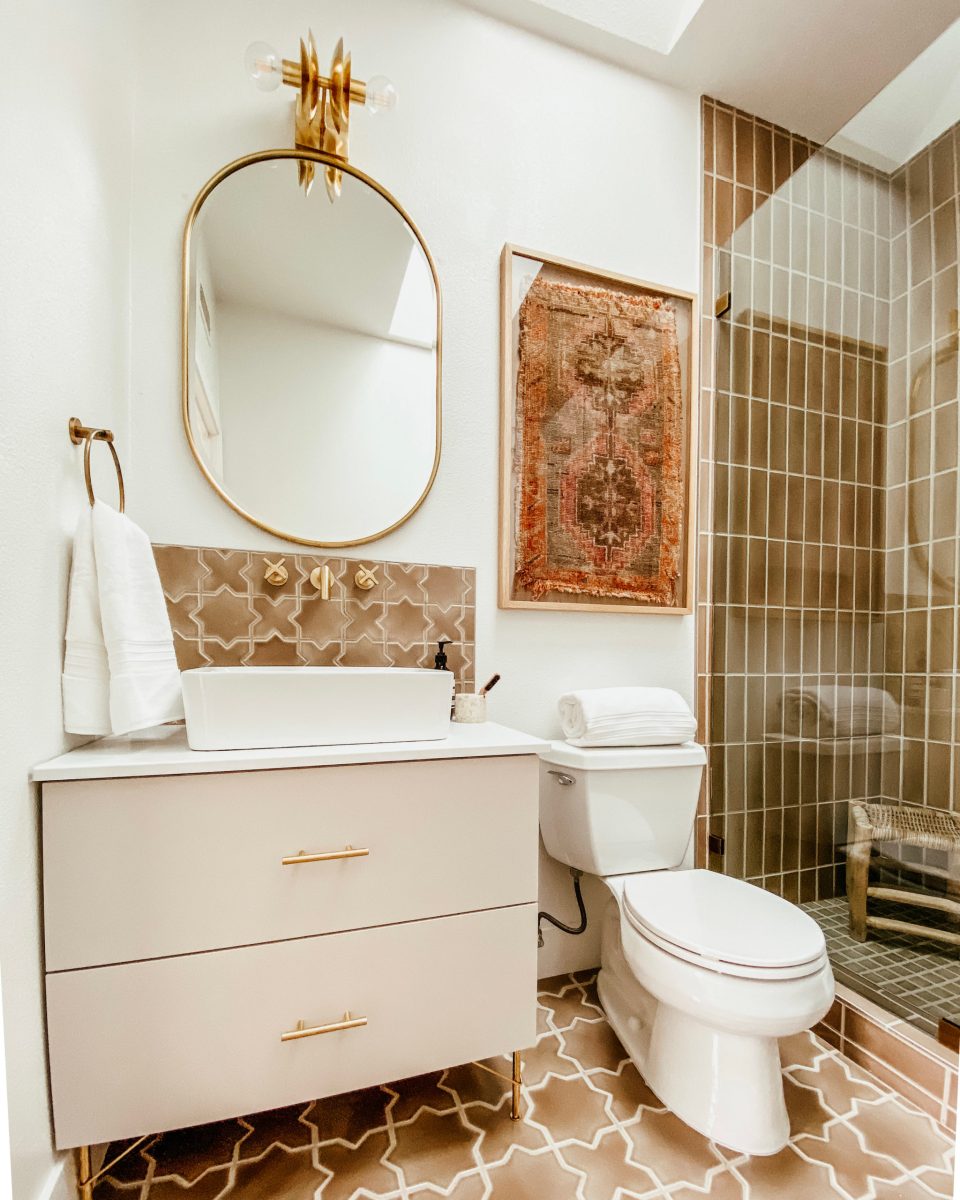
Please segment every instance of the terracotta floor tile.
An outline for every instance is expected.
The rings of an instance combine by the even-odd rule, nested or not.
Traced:
[[[159,1137],[153,1147],[133,1154],[96,1187],[97,1200],[347,1200],[356,1196],[434,1200],[450,1187],[449,1200],[705,1200],[919,1200],[952,1195],[947,1139],[933,1124],[847,1060],[805,1034],[783,1040],[781,1054],[794,1143],[775,1157],[752,1159],[715,1146],[665,1110],[620,1047],[599,1010],[592,1006],[594,971],[553,979],[539,998],[543,1037],[525,1053],[525,1115],[520,1122],[509,1121],[509,1082],[470,1064],[379,1087]],[[486,1061],[495,1070],[509,1075],[510,1060],[504,1055]],[[150,1184],[146,1178],[154,1156],[158,1170]],[[486,1197],[485,1170],[493,1190]]]
[[[599,1070],[616,1074],[624,1062],[629,1061],[629,1056],[607,1022],[578,1020],[561,1034],[563,1045],[563,1054],[579,1063],[584,1069],[590,1071]]]
[[[749,1200],[831,1200],[837,1194],[831,1183],[829,1172],[825,1166],[805,1161],[788,1146],[776,1155],[752,1158],[737,1167],[737,1172],[747,1183]]]
[[[603,1011],[599,997],[596,976],[582,985],[586,1004],[595,1009],[599,1015],[603,1015]]]
[[[516,1122],[509,1119],[505,1101],[499,1110],[493,1110],[482,1105],[468,1105],[465,1109],[466,1121],[482,1134],[477,1149],[484,1163],[489,1164],[499,1163],[508,1156],[514,1146],[536,1151],[548,1145],[543,1131],[524,1119]]]
[[[631,1122],[637,1117],[644,1106],[662,1111],[664,1106],[647,1085],[632,1062],[628,1060],[622,1067],[618,1075],[613,1076],[605,1072],[591,1077],[593,1085],[607,1093],[611,1098],[609,1107],[616,1119],[625,1123]]]
[[[489,1173],[492,1189],[490,1200],[577,1200],[577,1193],[580,1177],[561,1166],[552,1153],[547,1152],[534,1156],[521,1149],[512,1154],[505,1164],[490,1169]]]
[[[572,1025],[575,1020],[596,1021],[604,1021],[602,1014],[591,1005],[586,1003],[583,993],[579,987],[571,987],[558,997],[549,994],[541,996],[541,1003],[548,1010],[551,1022],[556,1029],[561,1031]]]
[[[387,1110],[393,1102],[393,1095],[385,1090],[377,1087],[318,1100],[304,1115],[304,1120],[316,1127],[318,1142],[340,1139],[355,1144],[371,1130],[385,1126],[387,1121]]]
[[[564,1076],[578,1074],[578,1065],[569,1059],[560,1057],[562,1046],[559,1034],[550,1033],[539,1038],[536,1046],[523,1054],[523,1078],[526,1085],[531,1086],[541,1083],[549,1073]]]
[[[816,1089],[827,1107],[838,1116],[844,1116],[852,1112],[854,1099],[873,1100],[879,1099],[883,1093],[875,1085],[868,1081],[864,1074],[853,1065],[836,1057],[825,1057],[815,1067],[794,1070],[789,1073],[798,1084]]]
[[[951,1190],[940,1192],[931,1192],[912,1179],[896,1183],[875,1183],[875,1200],[931,1200],[932,1195],[941,1196],[948,1200],[952,1197],[952,1182],[948,1184]]]
[[[388,1161],[400,1170],[409,1185],[414,1186],[430,1182],[443,1189],[449,1188],[458,1174],[471,1170],[477,1165],[473,1151],[479,1140],[479,1134],[464,1125],[457,1109],[437,1115],[429,1110],[422,1110],[413,1122],[395,1127],[396,1146],[388,1154]]]
[[[698,1190],[682,1187],[678,1190],[670,1190],[670,1200],[739,1200],[752,1200],[747,1194],[745,1186],[732,1171],[726,1170],[711,1177],[707,1191]],[[826,1197],[811,1197],[807,1200],[826,1200]]]
[[[510,1083],[471,1063],[451,1068],[444,1073],[440,1087],[444,1090],[459,1096],[463,1104],[483,1103],[496,1108],[511,1091]],[[489,1065],[503,1073],[509,1073],[509,1065],[505,1059],[489,1060]]]
[[[133,1150],[118,1162],[110,1171],[110,1178],[119,1184],[145,1180],[150,1164],[143,1151],[151,1149],[149,1143],[137,1150]],[[131,1138],[120,1142],[112,1143],[107,1146],[103,1159],[104,1165],[115,1158],[131,1143]]]
[[[548,1021],[549,1011],[541,1005],[538,1005],[536,1014],[537,1020],[536,1032],[538,1037],[542,1034],[548,1032],[550,1028]]]
[[[310,1146],[315,1136],[315,1127],[308,1123],[307,1117],[313,1106],[300,1104],[295,1106],[259,1113],[245,1121],[253,1127],[251,1134],[240,1145],[240,1159],[244,1161],[258,1157],[274,1144],[293,1150]]]
[[[410,1119],[424,1106],[443,1112],[455,1107],[456,1102],[452,1093],[440,1086],[445,1072],[440,1071],[405,1080],[393,1082],[385,1085],[388,1090],[397,1094],[397,1101],[391,1108],[391,1117],[394,1123],[402,1122]]]
[[[530,1120],[549,1129],[554,1141],[559,1143],[571,1138],[590,1143],[600,1130],[611,1124],[605,1109],[605,1093],[593,1090],[583,1077],[576,1076],[565,1079],[552,1077],[542,1087],[530,1092],[531,1109],[528,1115]]]
[[[953,1141],[939,1130],[930,1118],[905,1106],[893,1097],[887,1097],[879,1103],[873,1105],[856,1100],[854,1113],[848,1121],[862,1136],[868,1151],[881,1152],[889,1155],[912,1171],[930,1167],[940,1170],[949,1168]]]
[[[617,1189],[622,1188],[631,1196],[644,1196],[657,1191],[657,1181],[649,1171],[627,1159],[630,1147],[620,1130],[613,1130],[601,1137],[595,1149],[573,1144],[562,1147],[559,1153],[566,1164],[584,1173],[586,1177],[583,1187],[583,1200],[618,1200]]]
[[[481,1176],[475,1174],[466,1177],[457,1183],[445,1200],[484,1200],[485,1185]],[[408,1193],[410,1197],[419,1200],[437,1200],[437,1192],[427,1187],[414,1189]],[[319,1200],[323,1200],[322,1192]]]
[[[261,1161],[238,1165],[233,1187],[227,1194],[230,1200],[313,1200],[327,1177],[324,1172],[316,1170],[309,1151],[287,1152],[276,1146]],[[323,1193],[325,1200],[344,1200],[350,1193],[334,1188],[335,1180]],[[192,1193],[181,1193],[176,1200],[193,1200]],[[174,1200],[176,1193],[171,1192],[169,1198],[165,1193],[162,1200]],[[154,1186],[150,1194],[153,1200],[157,1193]]]
[[[191,1183],[212,1166],[229,1163],[233,1156],[235,1146],[250,1135],[250,1128],[235,1119],[164,1133],[151,1148],[144,1150],[144,1157],[155,1161],[154,1177],[177,1176],[186,1183]]]
[[[932,1195],[945,1200],[954,1200],[955,1194],[955,1177],[952,1169],[945,1172],[933,1170],[922,1170],[915,1173],[916,1180],[924,1185]]]
[[[823,1045],[808,1031],[780,1039],[781,1062],[784,1066],[791,1065],[811,1066],[828,1051],[829,1047]]]
[[[351,1148],[335,1143],[321,1146],[318,1152],[318,1160],[321,1166],[332,1175],[323,1192],[323,1200],[350,1200],[356,1190],[362,1186],[377,1195],[397,1191],[400,1182],[396,1173],[381,1161],[389,1148],[389,1139],[385,1132],[377,1132],[364,1139],[357,1147]],[[283,1191],[271,1191],[266,1188],[258,1192],[250,1191],[250,1200],[262,1200],[265,1196],[275,1200],[289,1200]],[[311,1156],[305,1155],[307,1162]]]
[[[229,1190],[230,1168],[223,1166],[214,1168],[203,1174],[190,1185],[185,1186],[177,1176],[168,1176],[164,1178],[154,1178],[149,1189],[150,1200],[215,1200],[229,1191],[229,1196],[233,1197],[233,1192]],[[125,1197],[130,1200],[141,1194],[137,1191],[116,1192],[117,1197]],[[101,1197],[99,1188],[96,1196]]]
[[[626,1132],[633,1145],[631,1159],[652,1171],[661,1184],[668,1186],[683,1182],[702,1188],[710,1170],[724,1164],[722,1159],[703,1136],[691,1129],[670,1111],[645,1110],[639,1122],[628,1127]]]
[[[901,1165],[877,1153],[865,1153],[852,1129],[839,1121],[824,1132],[823,1138],[801,1136],[792,1144],[806,1158],[831,1167],[841,1189],[854,1200],[869,1197],[872,1191],[871,1180],[893,1181],[906,1174]]]
[[[785,1099],[790,1120],[791,1134],[795,1136],[804,1133],[822,1137],[823,1128],[835,1115],[824,1107],[819,1091],[801,1086],[787,1075],[784,1080]]]

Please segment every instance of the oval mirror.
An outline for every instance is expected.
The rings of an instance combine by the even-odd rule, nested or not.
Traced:
[[[226,502],[249,521],[281,537],[309,545],[344,546],[376,540],[409,518],[422,503],[436,475],[441,444],[441,303],[436,268],[421,235],[395,199],[375,181],[349,165],[315,152],[278,150],[251,155],[226,166],[201,190],[188,216],[184,237],[182,413],[190,446],[206,478]],[[331,204],[322,185],[305,194],[298,184],[298,160],[337,165],[343,172],[342,194]]]

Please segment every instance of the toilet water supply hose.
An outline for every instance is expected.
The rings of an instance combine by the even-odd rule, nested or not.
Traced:
[[[542,921],[546,920],[565,933],[572,935],[579,935],[585,932],[587,925],[587,914],[582,895],[580,882],[583,872],[575,868],[570,868],[570,873],[573,878],[574,893],[580,914],[580,925],[575,927],[564,923],[546,911],[538,911],[538,947],[543,947],[544,943],[543,932],[540,926]]]

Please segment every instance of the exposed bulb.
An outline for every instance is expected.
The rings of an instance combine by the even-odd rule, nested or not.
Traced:
[[[244,55],[244,66],[250,78],[258,89],[264,91],[272,91],[279,87],[282,81],[283,73],[282,59],[276,49],[267,43],[262,41],[251,43],[247,48]]]
[[[366,84],[366,90],[365,107],[367,111],[374,114],[380,111],[389,111],[396,108],[398,101],[398,93],[396,87],[388,77],[381,75],[370,77]]]

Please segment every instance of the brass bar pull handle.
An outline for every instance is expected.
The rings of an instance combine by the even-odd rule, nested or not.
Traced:
[[[311,854],[305,852],[301,850],[296,855],[284,857],[281,861],[284,866],[308,863],[332,861],[337,860],[364,857],[370,854],[369,848],[355,848],[348,845],[343,850]]]
[[[354,1018],[346,1011],[342,1020],[328,1024],[312,1027],[305,1027],[304,1020],[299,1020],[295,1029],[281,1033],[280,1038],[281,1042],[292,1041],[325,1034],[364,1027],[369,1023],[366,1016]]]

